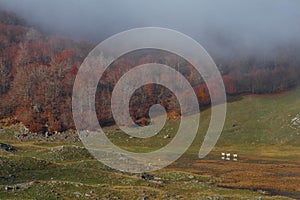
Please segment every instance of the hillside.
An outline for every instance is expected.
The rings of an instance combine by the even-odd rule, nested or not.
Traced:
[[[300,126],[293,124],[293,120],[299,118],[300,106],[300,89],[299,87],[288,92],[272,95],[249,95],[243,96],[227,105],[227,114],[224,128],[215,149],[233,149],[240,152],[245,151],[249,154],[253,154],[247,150],[251,149],[254,155],[258,152],[266,151],[266,156],[268,151],[275,150],[281,147],[289,146],[296,149],[300,144]],[[161,135],[145,139],[129,139],[129,136],[123,133],[115,127],[107,128],[109,138],[116,144],[126,149],[142,151],[146,152],[157,149],[167,144],[175,136],[179,121],[170,121],[161,132]],[[210,108],[201,111],[201,119],[198,134],[190,150],[192,152],[197,153],[199,149],[207,130],[210,118]],[[171,138],[169,139],[162,139],[167,133]],[[300,154],[295,152],[295,156]],[[123,137],[127,138],[125,141]]]
[[[248,95],[228,104],[227,118],[224,130],[217,145],[206,158],[199,160],[197,154],[209,121],[210,109],[207,109],[201,113],[201,125],[196,140],[184,155],[175,163],[165,169],[154,172],[149,178],[142,178],[142,174],[130,174],[118,172],[105,166],[93,158],[83,146],[76,134],[71,132],[45,137],[38,135],[19,137],[19,126],[0,128],[0,141],[13,146],[16,150],[11,152],[0,149],[0,198],[27,199],[36,198],[51,199],[60,198],[125,199],[129,196],[136,199],[148,198],[153,199],[288,199],[295,199],[299,198],[300,191],[298,186],[300,182],[299,164],[300,152],[300,127],[293,127],[293,120],[300,112],[300,88],[298,88],[279,95]],[[105,131],[113,143],[135,152],[144,152],[160,148],[171,140],[176,132],[177,122],[173,121],[155,137],[144,139],[130,138],[126,135],[121,133],[116,126],[106,127]],[[221,152],[239,153],[238,161],[226,161],[221,159]],[[170,134],[170,138],[164,138],[165,134]]]
[[[49,36],[28,25],[14,14],[1,11],[0,16],[0,116],[3,124],[23,123],[32,132],[44,132],[65,131],[69,129],[74,129],[74,124],[72,119],[71,104],[72,89],[77,70],[82,62],[94,45],[56,36]],[[267,56],[261,56],[245,55],[240,52],[232,52],[235,56],[224,57],[212,54],[223,76],[229,100],[234,96],[241,94],[266,94],[282,92],[295,87],[298,83],[300,74],[299,61],[300,44],[291,42],[276,48],[272,54]],[[140,52],[131,52],[116,60],[105,75],[106,79],[99,82],[96,100],[97,113],[100,124],[105,125],[110,125],[114,123],[110,107],[110,97],[115,83],[121,75],[132,67],[152,61],[167,65],[180,70],[191,84],[196,92],[201,108],[210,105],[209,95],[200,75],[196,73],[191,65],[183,59],[166,52],[150,50],[145,50]],[[176,98],[164,88],[151,85],[139,89],[132,98],[130,110],[134,121],[147,124],[149,107],[155,103],[159,103],[166,107],[167,111],[172,114],[180,115]]]
[[[23,122],[32,132],[40,132],[45,124],[49,124],[50,131],[59,130],[65,130],[72,127],[73,122],[71,118],[71,112],[70,108],[71,102],[71,94],[73,83],[77,70],[90,48],[90,45],[73,41],[69,39],[51,36],[46,36],[37,30],[18,22],[23,20],[20,20],[13,14],[3,12],[0,16],[0,47],[0,81],[0,94],[1,98],[0,107],[0,116],[2,119],[7,118],[12,122]]]

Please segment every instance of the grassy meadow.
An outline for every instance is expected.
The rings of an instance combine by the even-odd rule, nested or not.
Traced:
[[[123,173],[109,168],[93,158],[78,139],[74,140],[77,136],[74,132],[72,137],[67,136],[61,137],[51,136],[46,140],[39,136],[35,138],[21,140],[16,137],[19,129],[18,125],[10,127],[0,127],[0,142],[14,146],[17,150],[11,153],[0,149],[0,199],[300,199],[300,128],[291,125],[291,121],[300,113],[300,87],[284,93],[273,95],[247,95],[227,104],[227,117],[223,131],[213,151],[205,159],[199,159],[197,155],[207,129],[210,118],[210,109],[202,110],[201,115],[201,120],[198,133],[193,143],[186,153],[177,161],[164,169],[153,172],[154,178],[150,180],[143,179],[140,174]],[[122,148],[135,152],[149,152],[160,148],[170,142],[175,135],[178,127],[178,121],[169,121],[161,132],[153,137],[145,139],[131,138],[114,126],[108,127],[104,129],[111,141]],[[227,161],[221,159],[221,152],[238,153],[238,161]],[[164,138],[167,134],[171,138]]]

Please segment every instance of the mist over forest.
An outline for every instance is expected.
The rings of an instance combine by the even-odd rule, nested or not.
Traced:
[[[1,99],[0,106],[0,117],[4,119],[11,118],[8,123],[22,122],[32,131],[41,133],[45,124],[49,127],[49,131],[63,131],[74,127],[71,108],[72,87],[79,67],[86,56],[98,43],[115,34],[129,29],[141,27],[162,27],[177,30],[191,37],[200,43],[213,58],[223,77],[228,98],[244,94],[269,94],[282,92],[295,87],[299,84],[300,69],[300,28],[299,24],[300,14],[299,9],[300,1],[296,0],[256,0],[240,1],[236,0],[218,1],[198,1],[194,0],[186,1],[173,0],[159,1],[144,1],[132,0],[98,1],[94,0],[86,1],[75,0],[63,1],[56,0],[50,1],[28,0],[19,1],[15,0],[0,0],[0,68],[1,72],[0,93]],[[197,95],[201,108],[210,104],[210,99],[206,85],[191,75],[193,71],[193,67],[183,60],[179,60],[175,55],[167,55],[163,52],[144,51],[138,54],[117,60],[107,75],[107,84],[99,84],[97,100],[102,103],[98,106],[98,119],[103,125],[114,123],[108,101],[117,77],[121,77],[123,72],[131,67],[153,60],[165,60],[161,62],[172,67],[181,65],[186,78],[190,81]],[[133,98],[131,112],[135,121],[144,121],[148,116],[149,107],[156,103],[162,103],[171,114],[179,115],[175,97],[160,88],[154,87],[141,88],[134,97],[147,96],[143,110],[136,106],[141,104],[138,99]],[[152,98],[154,93],[162,95],[161,99]],[[166,99],[174,103],[165,105]]]
[[[231,0],[224,1],[218,0],[191,0],[187,1],[175,0],[157,1],[121,0],[105,1],[89,0],[91,1],[73,0],[65,1],[55,0],[51,1],[27,0],[20,1],[16,0],[0,0],[0,8],[13,11],[26,20],[29,24],[39,28],[49,34],[71,37],[75,39],[91,41],[97,43],[114,34],[133,28],[150,26],[170,28],[184,33],[192,37],[205,47],[211,53],[215,53],[223,55],[227,55],[236,50],[241,50],[255,52],[259,53],[263,52],[268,53],[269,50],[280,45],[290,43],[299,43],[300,39],[299,35],[300,29],[298,20],[300,16],[299,8],[300,2],[296,0],[288,0],[284,1],[278,0],[249,0],[245,1]]]
[[[0,199],[141,199],[145,200],[160,199],[209,199],[213,200],[232,199],[300,199],[300,0],[0,0]]]

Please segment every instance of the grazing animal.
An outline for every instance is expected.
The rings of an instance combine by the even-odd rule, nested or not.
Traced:
[[[221,155],[224,156],[225,156],[225,153],[222,152]]]
[[[233,154],[233,157],[236,158],[239,156],[237,154]]]
[[[226,153],[226,157],[230,157],[232,155],[230,153]]]

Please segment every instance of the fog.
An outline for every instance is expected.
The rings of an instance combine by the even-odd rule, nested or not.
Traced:
[[[182,32],[192,37],[199,42],[206,48],[212,51],[225,54],[232,49],[239,48],[255,50],[268,49],[284,43],[291,42],[300,41],[300,0],[243,0],[207,0],[203,1],[199,0],[165,0],[161,1],[157,0],[146,1],[136,0],[113,0],[109,1],[93,0],[0,0],[0,8],[13,11],[18,15],[25,19],[30,25],[34,26],[47,33],[71,37],[75,39],[99,42],[116,33],[129,29],[137,27],[154,26],[174,29]]]

